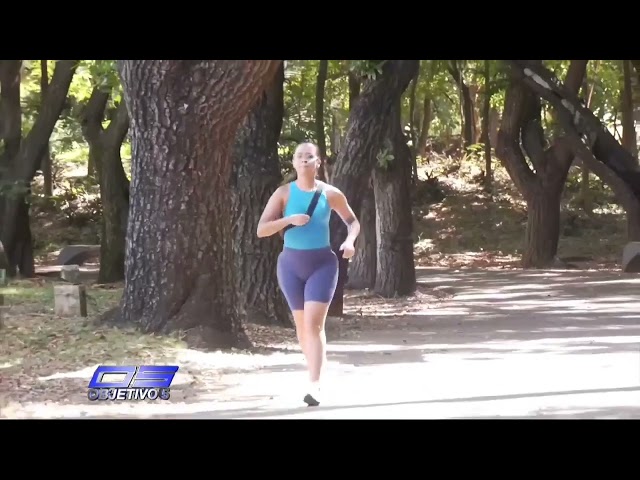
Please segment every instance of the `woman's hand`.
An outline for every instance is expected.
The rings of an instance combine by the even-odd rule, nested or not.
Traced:
[[[296,214],[286,217],[289,222],[290,225],[298,226],[302,226],[308,223],[310,219],[310,216],[305,214]]]
[[[346,240],[340,247],[340,251],[344,252],[343,253],[343,258],[348,259],[352,257],[355,253],[355,248],[353,242]]]

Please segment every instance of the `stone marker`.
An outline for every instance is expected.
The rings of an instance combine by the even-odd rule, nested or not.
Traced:
[[[623,253],[622,264],[622,268],[623,272],[630,273],[640,273],[640,242],[629,242],[624,248]]]
[[[81,316],[86,318],[87,314],[87,308],[86,287],[82,285],[59,284],[54,286],[54,311],[55,315],[63,317]]]
[[[80,274],[79,265],[63,265],[60,274],[62,279],[70,283],[75,284],[80,284]]]

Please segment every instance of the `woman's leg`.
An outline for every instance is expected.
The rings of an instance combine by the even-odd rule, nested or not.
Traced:
[[[305,398],[305,402],[314,406],[319,404],[319,384],[326,359],[326,339],[325,326],[328,309],[336,289],[338,273],[338,264],[337,259],[333,253],[329,252],[327,259],[308,279],[305,288],[304,319],[304,333],[305,351],[307,359],[311,389],[309,393]]]
[[[326,361],[326,340],[325,325],[329,304],[315,301],[305,301],[304,320],[304,336],[306,353],[310,380],[313,385],[320,381],[323,366]]]
[[[277,276],[280,288],[288,304],[293,316],[298,340],[303,353],[306,357],[305,349],[304,334],[304,300],[305,282],[298,277],[296,270],[296,259],[289,255],[283,252],[279,256],[277,264]]]
[[[304,332],[305,328],[304,323],[304,310],[293,310],[292,313],[295,325],[297,337],[300,346],[302,351],[306,359],[305,337]]]

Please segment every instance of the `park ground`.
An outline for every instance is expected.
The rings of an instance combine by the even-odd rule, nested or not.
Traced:
[[[419,189],[415,212],[417,236],[416,251],[419,285],[416,295],[402,299],[382,299],[366,291],[348,291],[345,318],[328,322],[327,400],[319,408],[307,408],[301,402],[306,377],[303,360],[292,330],[246,325],[257,347],[250,351],[209,351],[189,345],[183,331],[170,336],[145,335],[135,331],[94,325],[93,319],[118,302],[121,285],[102,286],[89,281],[89,317],[65,319],[53,317],[53,277],[12,281],[5,289],[4,327],[0,332],[0,418],[483,418],[504,417],[563,418],[640,418],[640,275],[621,273],[619,264],[624,240],[624,218],[619,212],[595,209],[595,215],[587,216],[574,207],[569,193],[563,211],[563,232],[558,256],[574,258],[570,269],[524,271],[517,266],[526,218],[524,207],[499,171],[496,191],[490,203],[473,180],[476,171],[443,171],[432,172],[440,179]],[[168,402],[98,404],[87,401],[87,385],[97,364],[175,363],[180,366]],[[43,265],[56,251],[50,248],[41,255]],[[96,265],[83,267],[89,279]]]

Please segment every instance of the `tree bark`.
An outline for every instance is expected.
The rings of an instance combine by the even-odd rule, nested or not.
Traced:
[[[240,320],[244,313],[237,296],[232,245],[232,216],[230,181],[233,162],[232,149],[238,128],[280,66],[282,61],[170,60],[117,61],[127,107],[131,118],[132,156],[132,177],[125,271],[125,285],[120,314],[116,320],[126,323],[135,323],[145,332],[200,328],[212,347],[248,346],[248,339]]]
[[[550,71],[541,65],[534,65],[527,61],[517,60],[509,60],[513,74],[520,78],[531,91],[548,101],[552,105],[570,146],[576,155],[583,158],[592,155],[600,162],[606,165],[627,184],[636,197],[640,198],[640,167],[637,161],[614,137],[589,108],[584,107],[574,91],[561,85]],[[587,139],[588,146],[583,142],[583,138]]]
[[[582,163],[612,189],[618,203],[624,208],[627,218],[627,237],[628,241],[640,241],[640,199],[635,196],[631,188],[613,171],[607,166],[596,159],[592,154],[581,157]]]
[[[497,154],[527,203],[528,216],[522,264],[524,268],[545,268],[553,262],[557,253],[560,214],[560,200],[568,172],[574,156],[565,139],[561,137],[556,138],[550,148],[544,150],[544,133],[541,126],[540,101],[518,78],[512,78],[507,90],[501,128],[498,137]],[[569,89],[577,93],[585,75],[587,61],[572,60],[565,83]],[[523,150],[529,158],[535,173],[527,163]],[[537,66],[542,61],[530,61]]]
[[[629,60],[622,60],[623,66],[623,85],[621,99],[621,109],[623,133],[622,134],[622,145],[636,158],[638,158],[638,147],[636,141],[636,131],[634,117],[634,107],[632,83],[631,77],[633,68]]]
[[[98,276],[98,283],[110,283],[124,280],[125,250],[125,242],[128,219],[129,199],[129,181],[124,171],[120,151],[129,127],[129,119],[125,102],[120,103],[112,120],[106,130],[102,126],[105,110],[110,93],[95,87],[82,116],[82,126],[84,135],[89,145],[89,155],[97,175],[100,188],[102,215],[100,259],[100,268]]]
[[[266,325],[292,326],[288,308],[279,288],[277,278],[277,259],[281,249],[281,238],[276,235],[265,239],[256,238],[256,228],[264,206],[282,181],[278,151],[278,143],[283,121],[284,104],[283,100],[284,66],[281,65],[274,80],[247,116],[237,134],[233,152],[234,161],[232,177],[233,247],[236,273],[236,288],[240,303],[245,306],[246,318],[241,320]]]
[[[354,72],[350,71],[348,75],[349,97],[349,110],[353,110],[356,101],[360,93],[361,85],[361,80],[359,76]]]
[[[22,139],[22,112],[21,107],[20,84],[21,83],[20,72],[22,64],[22,60],[0,60],[0,137],[4,142],[4,150],[0,157],[0,176],[3,176],[4,171],[11,168],[12,163],[19,151]]]
[[[37,118],[27,136],[20,143],[19,149],[13,158],[8,159],[9,171],[4,180],[14,188],[12,194],[4,196],[2,212],[1,240],[6,250],[10,265],[7,273],[9,277],[17,275],[18,270],[23,277],[32,277],[35,273],[32,239],[29,221],[29,206],[26,199],[30,191],[32,181],[48,145],[49,139],[62,110],[65,102],[70,84],[78,64],[78,60],[62,60],[57,62],[51,82]],[[19,70],[13,81],[19,85]]]
[[[397,101],[404,92],[415,75],[419,64],[418,60],[386,60],[382,67],[382,73],[364,86],[350,114],[345,140],[335,163],[332,176],[332,184],[345,194],[356,215],[359,216],[366,186],[380,149],[389,117]],[[340,271],[335,295],[329,309],[329,316],[343,316],[343,293],[347,278],[348,261],[343,259],[339,247],[347,236],[347,228],[337,214],[333,213],[331,219],[331,232],[332,246],[339,259]]]
[[[484,145],[485,163],[484,191],[491,194],[492,188],[493,173],[492,171],[491,144],[489,131],[490,129],[490,106],[492,94],[492,88],[490,74],[490,60],[484,60],[484,98],[482,120],[482,125],[481,129],[482,133],[481,141]]]
[[[44,154],[42,158],[41,167],[43,173],[44,193],[45,197],[51,197],[53,194],[52,161],[50,151],[49,142],[47,142],[47,146]],[[47,60],[41,60],[41,101],[44,102],[49,84],[48,65]]]
[[[325,174],[326,147],[324,111],[324,106],[325,88],[328,72],[328,60],[320,60],[316,84],[316,121],[315,125],[317,142],[318,147],[322,161],[318,174],[322,181],[327,181],[326,172]]]
[[[361,225],[361,230],[356,245],[356,252],[349,266],[349,271],[348,282],[345,288],[356,289],[372,288],[375,286],[377,263],[377,249],[376,214],[375,197],[372,179],[371,179],[366,189],[362,202],[359,220]]]
[[[372,178],[370,177],[368,181],[362,205],[359,219],[361,226],[361,231],[356,244],[356,252],[352,261],[349,267],[349,274],[348,281],[345,287],[355,289],[373,288],[375,283],[377,256],[375,198]],[[350,109],[352,109],[360,92],[360,81],[354,72],[349,72],[349,79],[350,92],[349,101]]]
[[[377,270],[374,290],[376,294],[387,298],[412,294],[416,287],[416,279],[413,246],[413,226],[411,196],[411,153],[402,130],[401,119],[401,104],[399,98],[390,116],[387,136],[388,142],[393,158],[388,162],[379,163],[373,171],[377,236]]]
[[[417,148],[417,136],[415,122],[415,107],[417,84],[418,86],[420,72],[420,68],[418,68],[416,75],[412,81],[411,85],[410,94],[409,117],[409,122],[411,146],[410,150],[412,170],[412,184],[416,185],[418,181]]]
[[[426,156],[426,150],[428,139],[429,132],[432,119],[432,99],[431,94],[429,91],[425,96],[423,103],[423,114],[420,133],[418,143],[418,155],[425,159]]]
[[[449,61],[447,64],[449,73],[450,73],[459,89],[462,109],[463,131],[464,146],[467,147],[475,142],[475,129],[474,104],[469,87],[466,84],[456,61]]]

